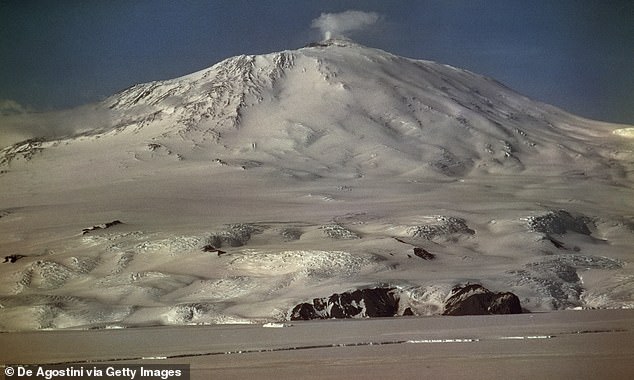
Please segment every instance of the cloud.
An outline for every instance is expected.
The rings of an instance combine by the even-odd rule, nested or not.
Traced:
[[[340,13],[323,13],[317,18],[313,20],[311,26],[320,30],[323,35],[324,39],[329,39],[335,37],[343,37],[349,32],[362,30],[375,23],[379,20],[380,17],[378,13],[372,12],[367,12],[352,10],[348,10]]]
[[[98,105],[89,105],[67,110],[47,112],[46,113],[28,112],[29,110],[10,100],[1,100],[0,105],[0,149],[15,143],[32,138],[57,139],[92,130],[104,129],[111,126],[111,116],[110,111]]]
[[[15,101],[10,99],[0,99],[0,115],[10,115],[23,114],[29,112],[27,108]]]

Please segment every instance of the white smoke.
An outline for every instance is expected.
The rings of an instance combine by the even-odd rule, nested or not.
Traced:
[[[344,37],[348,32],[361,30],[375,23],[379,20],[379,14],[372,12],[367,12],[352,10],[348,10],[340,13],[323,13],[317,18],[312,21],[312,27],[320,30],[323,35],[324,39],[329,39],[335,37]]]

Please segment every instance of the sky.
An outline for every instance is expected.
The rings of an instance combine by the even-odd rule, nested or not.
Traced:
[[[375,15],[365,26],[342,32],[359,43],[408,57],[438,61],[492,77],[523,94],[582,116],[607,121],[634,124],[634,0],[421,0],[417,1],[245,0],[171,0],[36,1],[26,0],[0,0],[0,112],[41,111],[73,107],[101,100],[133,84],[177,77],[208,67],[225,58],[240,54],[261,54],[300,47],[324,37],[314,22],[322,14],[355,10]]]

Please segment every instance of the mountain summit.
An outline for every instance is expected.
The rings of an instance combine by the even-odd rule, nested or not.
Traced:
[[[563,170],[573,162],[593,172],[604,173],[612,170],[610,152],[603,149],[600,139],[609,137],[615,126],[582,119],[520,95],[491,79],[443,64],[400,57],[381,50],[369,48],[345,39],[330,39],[301,49],[262,55],[242,55],[227,59],[207,69],[175,79],[136,85],[109,98],[102,104],[110,110],[110,127],[85,134],[104,138],[122,133],[128,135],[127,144],[136,143],[136,149],[146,150],[147,145],[167,147],[182,158],[197,156],[191,148],[206,152],[208,159],[227,160],[235,158],[292,169],[301,161],[302,170],[329,171],[359,175],[372,171],[380,174],[437,173],[452,177],[463,177],[472,171],[496,173],[542,173],[546,170]]]
[[[257,56],[244,55],[230,58],[202,71],[179,78],[134,86],[108,99],[106,105],[118,114],[113,126],[116,130],[145,128],[146,139],[169,145],[170,137],[178,136],[195,144],[214,142],[220,145],[208,148],[225,158],[238,154],[260,162],[290,163],[300,160],[313,162],[315,167],[324,165],[336,170],[353,170],[360,174],[373,170],[392,173],[432,170],[450,176],[463,176],[475,169],[487,172],[544,171],[531,157],[550,156],[548,167],[568,164],[573,160],[587,159],[584,165],[604,172],[603,155],[596,137],[609,136],[614,127],[577,118],[555,108],[527,99],[491,79],[443,64],[400,57],[380,50],[365,47],[348,40],[335,39],[321,42],[302,49]],[[583,157],[577,155],[580,150],[586,151]]]
[[[32,139],[0,151],[0,250],[8,255],[0,269],[0,329],[22,329],[268,321],[286,319],[298,304],[322,309],[328,303],[366,317],[369,305],[391,305],[388,314],[442,315],[450,299],[485,299],[489,305],[497,294],[513,302],[513,310],[548,310],[572,307],[633,307],[634,272],[630,247],[634,244],[634,154],[628,141],[612,132],[624,126],[587,120],[524,97],[492,79],[440,63],[406,58],[341,39],[318,42],[303,48],[263,55],[240,55],[180,78],[135,85],[92,107],[101,118],[99,126],[85,125],[80,133],[58,140]],[[75,116],[72,109],[64,114],[71,122]]]

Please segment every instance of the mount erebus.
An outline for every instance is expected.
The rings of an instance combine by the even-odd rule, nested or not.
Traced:
[[[306,305],[308,314],[333,307],[324,304],[364,292],[396,299],[394,314],[430,315],[443,313],[456,285],[487,296],[512,291],[527,311],[569,308],[634,308],[634,271],[631,266],[634,241],[633,143],[614,131],[627,131],[627,126],[591,121],[529,99],[488,78],[443,64],[400,57],[343,40],[329,40],[296,50],[257,56],[237,56],[185,77],[133,86],[91,107],[108,116],[107,127],[86,126],[81,133],[57,140],[30,140],[5,148],[0,155],[0,249],[6,257],[0,268],[0,330],[81,327],[108,327],[162,324],[221,323],[288,320],[295,305]],[[352,301],[357,316],[365,316],[364,300]]]

